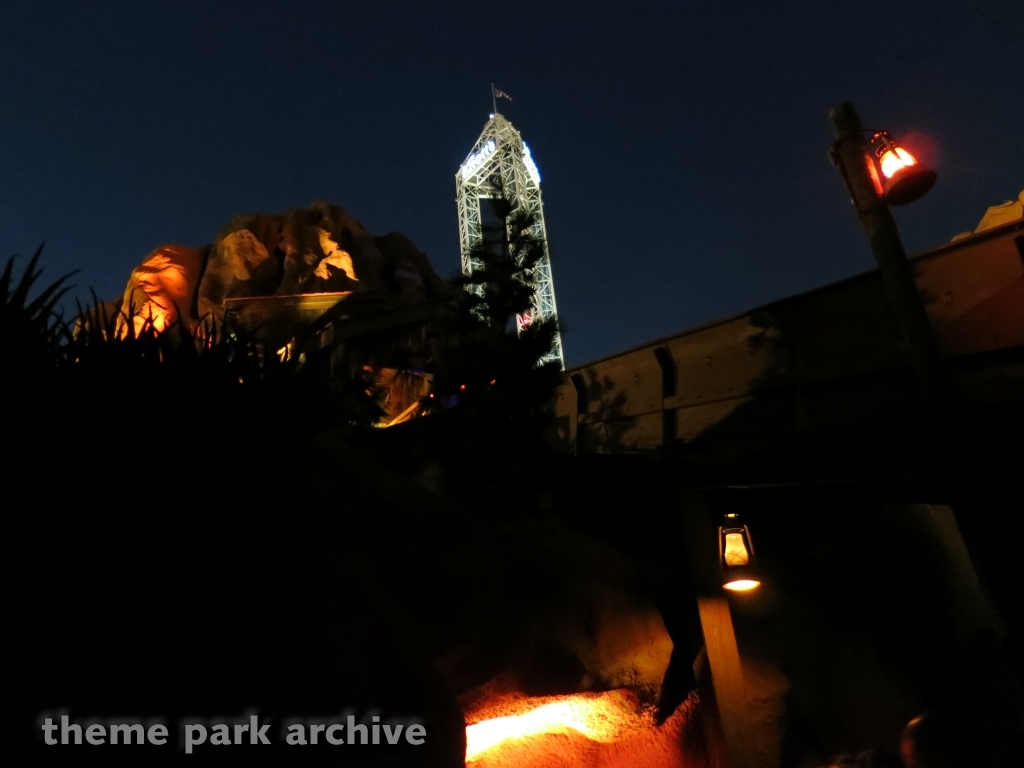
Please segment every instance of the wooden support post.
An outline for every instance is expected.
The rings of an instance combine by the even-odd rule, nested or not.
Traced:
[[[710,511],[702,494],[695,491],[684,491],[680,499],[680,504],[687,549],[697,592],[698,605],[714,692],[725,741],[726,758],[730,768],[757,768],[757,756],[738,647],[728,602],[720,583],[717,559],[717,532],[710,519]]]
[[[841,172],[879,268],[880,276],[906,346],[907,354],[915,373],[921,393],[928,406],[931,424],[947,462],[955,438],[951,432],[952,387],[936,340],[915,280],[913,268],[907,257],[894,220],[888,205],[880,194],[877,179],[859,116],[851,103],[844,103],[831,110],[830,115],[836,131],[836,142],[833,149],[833,158]]]

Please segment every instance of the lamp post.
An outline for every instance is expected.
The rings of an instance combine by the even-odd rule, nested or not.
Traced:
[[[727,595],[723,588],[728,575],[724,565],[726,553],[741,555],[736,538],[726,542],[725,536],[736,531],[737,517],[727,517],[717,531],[718,551],[715,550],[716,531],[706,492],[688,487],[680,492],[679,503],[692,582],[697,594],[697,603],[716,707],[724,741],[727,768],[759,768],[761,764],[755,742],[754,725],[748,703],[739,651]],[[744,552],[752,556],[748,538],[739,540]],[[753,560],[747,556],[748,565]]]
[[[953,441],[950,429],[951,386],[943,366],[941,356],[914,279],[912,267],[908,260],[889,206],[909,203],[926,193],[935,181],[935,173],[923,167],[908,153],[893,142],[886,131],[876,132],[868,139],[853,104],[846,102],[836,107],[829,113],[837,135],[831,151],[831,159],[843,176],[878,265],[887,295],[906,345],[909,357],[928,408],[932,428],[940,442],[944,459],[948,461]],[[883,183],[879,170],[887,178]]]
[[[931,429],[938,442],[942,475],[953,479],[954,516],[972,562],[998,614],[1004,617],[1013,615],[1019,600],[1012,585],[1001,584],[990,578],[991,563],[1004,556],[1002,546],[985,527],[985,520],[990,518],[978,482],[962,449],[964,441],[957,441],[960,412],[956,409],[952,386],[895,224],[889,206],[910,203],[925,194],[935,182],[935,173],[923,167],[908,153],[897,145],[884,130],[867,135],[852,104],[844,102],[829,112],[837,134],[830,155],[845,180],[853,204],[870,243],[890,305],[894,313],[928,413]],[[988,648],[987,674],[968,684],[975,690],[974,706],[1001,729],[1001,739],[1019,727],[1022,701],[1009,658],[997,637]]]

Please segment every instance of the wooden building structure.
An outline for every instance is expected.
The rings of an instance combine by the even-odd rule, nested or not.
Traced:
[[[961,708],[995,741],[1020,728],[1023,613],[1016,592],[1015,557],[1006,555],[1024,505],[1020,480],[1024,459],[1024,219],[1012,211],[987,217],[978,230],[911,258],[915,279],[954,388],[957,407],[946,427],[956,440],[952,458],[937,448],[932,414],[925,408],[878,272],[871,271],[566,370],[556,401],[558,439],[582,468],[576,482],[588,518],[628,549],[632,533],[620,521],[653,531],[633,552],[652,560],[672,560],[671,525],[649,509],[673,493],[685,571],[676,598],[695,594],[730,767],[779,765],[763,723],[756,723],[757,695],[742,657],[771,657],[792,680],[790,731],[802,720],[808,740],[844,749],[863,748],[867,740],[892,749],[913,710],[966,699]],[[762,598],[727,596],[714,582],[715,515],[738,507],[751,510],[760,525],[763,561],[772,561]]]
[[[765,449],[776,452],[781,441],[798,441],[809,436],[833,437],[861,434],[913,415],[916,410],[914,385],[877,271],[871,271],[567,370],[556,404],[561,434],[577,451],[599,453],[646,451],[676,443],[740,455]],[[918,285],[937,338],[964,402],[983,410],[1024,403],[1024,221],[1018,221],[937,247],[913,258]]]

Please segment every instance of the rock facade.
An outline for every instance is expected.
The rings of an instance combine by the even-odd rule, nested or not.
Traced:
[[[341,207],[317,200],[308,207],[279,215],[255,214],[239,215],[223,228],[213,244],[197,249],[171,243],[153,251],[133,272],[118,307],[140,325],[149,319],[160,329],[181,318],[194,326],[204,319],[222,320],[225,300],[231,298],[335,292],[360,292],[386,294],[414,304],[445,293],[444,283],[433,270],[427,257],[404,235],[396,233],[375,237]]]

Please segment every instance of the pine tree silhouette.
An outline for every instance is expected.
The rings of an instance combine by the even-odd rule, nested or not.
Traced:
[[[443,456],[448,490],[476,504],[509,513],[521,512],[536,504],[537,483],[547,452],[545,434],[553,421],[552,402],[562,373],[558,361],[543,361],[552,352],[558,328],[556,320],[534,320],[518,330],[516,318],[531,312],[536,287],[531,274],[545,253],[545,242],[532,234],[533,217],[516,209],[514,202],[502,196],[490,200],[497,224],[484,228],[482,241],[474,248],[470,258],[477,266],[471,274],[458,276],[451,284],[462,288],[457,307],[442,334],[444,342],[435,357],[433,386],[423,405],[428,412],[451,406],[439,448]]]

